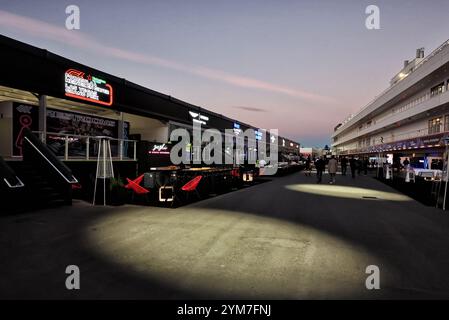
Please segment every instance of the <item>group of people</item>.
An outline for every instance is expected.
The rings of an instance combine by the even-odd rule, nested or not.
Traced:
[[[354,158],[354,156],[351,156],[348,160],[346,157],[342,157],[340,161],[341,165],[341,169],[342,175],[346,175],[347,171],[347,170],[348,163],[351,171],[351,174],[352,178],[355,178],[356,174],[361,175],[362,171],[365,176],[368,172],[368,168],[370,165],[369,159],[367,157],[363,158]],[[371,165],[374,166],[374,164]]]
[[[367,174],[369,163],[368,158],[359,158],[357,159],[352,156],[349,159],[345,157],[340,158],[341,174],[346,176],[348,164],[349,165],[351,172],[352,179],[356,177],[356,172],[360,175],[362,170],[366,176]],[[309,155],[305,162],[305,174],[311,177],[312,161],[316,170],[317,183],[321,183],[323,174],[326,168],[326,160],[324,156],[318,157],[313,162]],[[333,154],[327,162],[327,167],[330,179],[329,180],[330,185],[336,183],[336,174],[338,170],[338,162],[335,156]]]

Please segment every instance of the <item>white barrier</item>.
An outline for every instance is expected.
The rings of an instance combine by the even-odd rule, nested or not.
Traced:
[[[392,167],[390,165],[386,165],[384,166],[385,178],[387,180],[392,180],[393,178]]]
[[[405,182],[415,182],[415,174],[413,169],[410,169],[409,165],[408,167],[407,165],[405,169],[406,171]]]

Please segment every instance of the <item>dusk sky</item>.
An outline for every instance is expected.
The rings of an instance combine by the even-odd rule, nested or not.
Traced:
[[[330,136],[334,126],[351,113],[361,108],[387,87],[391,78],[401,69],[404,60],[414,58],[416,48],[425,47],[426,55],[449,38],[449,1],[274,1],[225,0],[97,1],[34,1],[0,0],[0,34],[46,49],[55,53],[150,88],[261,128],[278,128],[281,135],[294,139],[304,146],[323,146],[330,143]],[[372,3],[380,8],[380,30],[368,30],[365,26],[365,8]],[[65,8],[72,3],[80,8],[81,30],[67,30]]]

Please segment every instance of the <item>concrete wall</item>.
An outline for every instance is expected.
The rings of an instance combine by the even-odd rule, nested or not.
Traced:
[[[168,124],[158,120],[129,114],[124,114],[124,120],[130,122],[130,134],[140,134],[142,140],[153,142],[160,142],[164,143],[168,142],[169,135],[169,131]]]

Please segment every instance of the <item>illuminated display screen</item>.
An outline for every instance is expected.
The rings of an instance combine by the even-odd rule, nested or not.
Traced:
[[[90,75],[86,75],[84,72],[73,69],[70,69],[65,72],[65,94],[66,96],[108,106],[112,105],[113,101],[113,90],[111,85],[107,84],[105,80]]]

